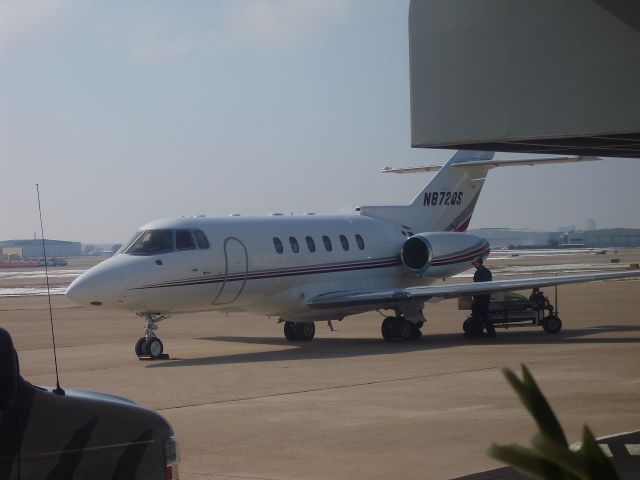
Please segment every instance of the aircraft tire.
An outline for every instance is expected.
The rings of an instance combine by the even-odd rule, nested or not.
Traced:
[[[419,335],[417,332],[420,332],[415,324],[407,320],[400,320],[398,327],[398,336],[403,340],[407,341],[417,339]]]
[[[146,337],[142,337],[136,342],[135,347],[135,352],[138,357],[140,357],[145,354],[144,353],[144,345],[146,341]]]
[[[562,322],[558,316],[554,315],[549,315],[543,319],[542,324],[543,328],[547,333],[552,334],[558,333],[562,327]]]
[[[296,341],[298,340],[297,331],[294,322],[286,321],[284,323],[284,332],[285,338],[289,341]]]
[[[392,341],[395,336],[396,324],[395,326],[396,320],[394,317],[386,317],[383,321],[381,325],[381,332],[382,336],[385,341]]]
[[[143,348],[146,352],[145,353],[149,355],[152,359],[157,359],[161,357],[163,352],[163,344],[159,338],[155,337],[146,342]]]
[[[297,339],[303,341],[309,341],[313,339],[315,335],[315,326],[314,322],[299,322],[295,324],[295,331]]]

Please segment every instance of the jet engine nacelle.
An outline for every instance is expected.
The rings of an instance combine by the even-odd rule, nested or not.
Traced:
[[[403,263],[409,270],[418,275],[437,278],[441,278],[443,268],[451,269],[464,264],[464,271],[476,256],[486,257],[490,252],[489,244],[487,240],[472,234],[455,232],[435,232],[433,233],[420,233],[412,236],[405,241],[401,250],[401,258]]]

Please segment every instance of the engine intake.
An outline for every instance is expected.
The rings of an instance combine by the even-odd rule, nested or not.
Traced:
[[[400,253],[401,259],[406,268],[417,275],[439,278],[463,271],[468,268],[472,260],[477,256],[487,256],[490,250],[488,242],[484,239],[472,234],[459,232],[427,232],[416,234],[405,240]]]
[[[406,240],[401,250],[401,258],[403,263],[408,269],[417,274],[420,275],[426,272],[430,266],[433,256],[433,250],[428,240],[421,236],[415,235]]]

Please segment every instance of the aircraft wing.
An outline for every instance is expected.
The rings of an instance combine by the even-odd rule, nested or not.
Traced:
[[[308,307],[319,309],[327,309],[366,306],[392,307],[413,302],[424,302],[433,298],[444,299],[506,291],[510,291],[567,284],[633,277],[640,277],[640,270],[558,276],[531,277],[519,279],[510,279],[476,283],[450,284],[369,291],[337,291],[316,296],[308,300]]]
[[[456,163],[452,164],[454,168],[485,167],[489,169],[500,167],[515,166],[531,166],[549,164],[569,163],[601,160],[601,158],[593,156],[578,156],[576,157],[561,157],[541,158],[519,159],[497,159],[460,161]],[[439,171],[444,165],[433,165],[431,166],[426,166],[399,168],[384,167],[383,173],[395,173],[399,174],[425,172],[430,172]]]

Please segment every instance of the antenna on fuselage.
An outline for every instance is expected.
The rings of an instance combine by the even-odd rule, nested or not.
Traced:
[[[42,216],[41,205],[39,191],[39,185],[36,184],[37,197],[41,230],[42,243],[44,259],[45,273],[47,289],[47,293],[49,308],[51,330],[53,347],[56,379],[56,388],[53,392],[60,395],[64,395],[65,391],[60,386],[58,370],[57,358],[53,320],[51,300],[50,287],[48,273],[47,259]]]

